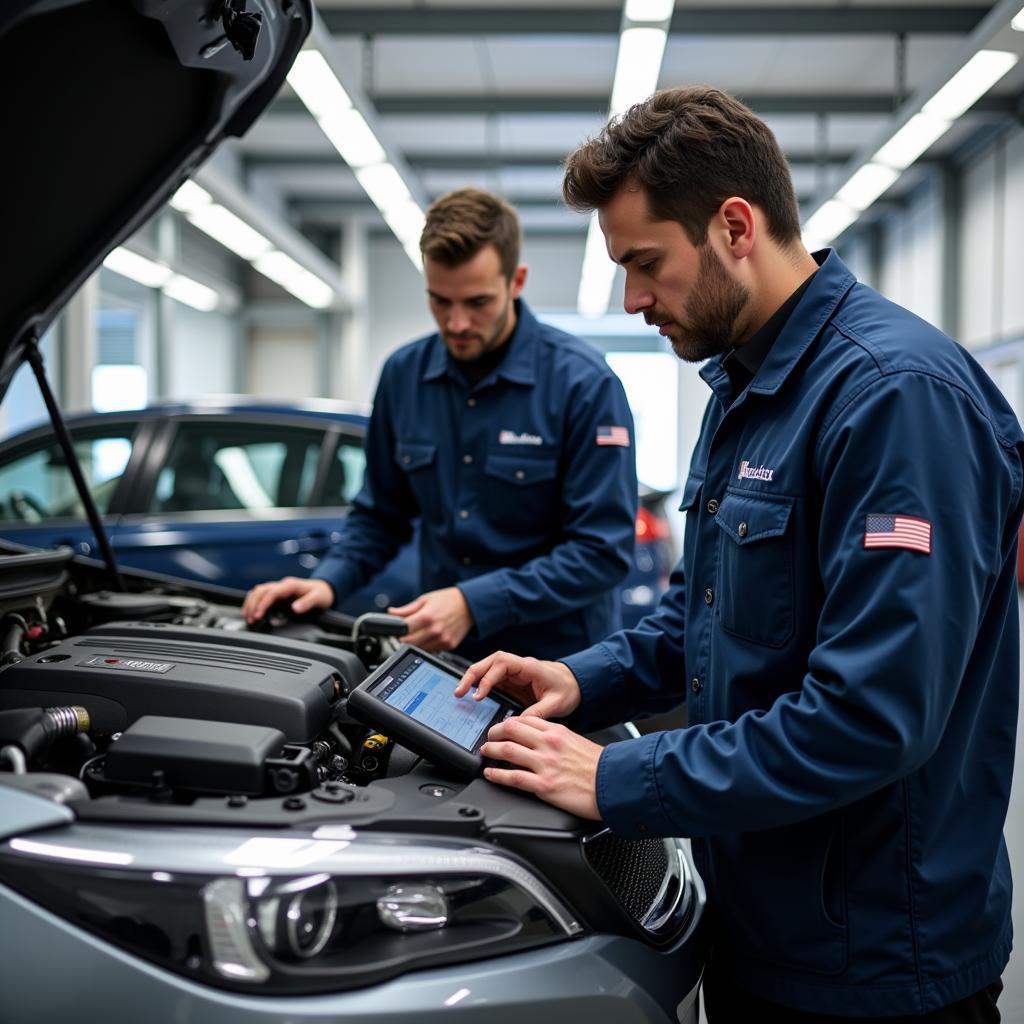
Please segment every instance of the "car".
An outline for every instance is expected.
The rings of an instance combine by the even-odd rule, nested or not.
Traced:
[[[402,622],[371,611],[354,619],[333,610],[301,622],[276,613],[256,631],[246,627],[237,590],[117,566],[85,480],[77,495],[93,527],[97,556],[0,542],[0,969],[3,1021],[18,1024],[146,1020],[152,1024],[295,1024],[334,1021],[429,1024],[457,1011],[463,1021],[496,1024],[584,1015],[593,1022],[692,1023],[705,950],[704,891],[684,838],[633,841],[479,777],[465,778],[374,731],[348,712],[348,694],[393,653]],[[0,195],[7,285],[0,294],[0,397],[26,361],[36,373],[74,477],[77,457],[48,383],[37,340],[107,252],[144,223],[225,135],[242,133],[275,96],[313,21],[309,0],[66,2],[18,0],[0,10],[0,64],[9,86],[30,80],[7,118],[8,186]]]
[[[289,575],[307,576],[337,537],[340,523],[362,484],[365,462],[362,444],[369,417],[365,407],[339,401],[315,400],[288,403],[244,396],[221,396],[178,402],[160,402],[140,410],[83,414],[66,420],[75,449],[119,563],[129,566],[246,590],[261,582]],[[47,424],[19,432],[0,443],[0,537],[36,547],[68,546],[85,555],[96,551],[96,542],[53,427]],[[619,590],[624,625],[631,626],[655,607],[677,556],[665,509],[666,493],[640,485],[633,566]],[[417,595],[418,557],[414,540],[373,581],[341,599],[337,609],[350,614],[402,605]]]

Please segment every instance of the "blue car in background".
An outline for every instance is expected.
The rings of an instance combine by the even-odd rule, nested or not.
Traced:
[[[79,460],[121,565],[246,590],[257,583],[287,575],[307,576],[337,537],[340,524],[362,484],[365,466],[363,443],[369,410],[358,405],[326,400],[286,404],[242,397],[156,404],[141,410],[69,416],[68,425]],[[69,546],[79,553],[96,554],[95,543],[65,459],[50,425],[27,430],[0,443],[0,537],[33,547]],[[655,606],[676,557],[664,508],[665,493],[641,487],[634,567],[620,589],[624,623],[631,626]],[[402,604],[416,595],[419,572],[414,540],[367,586],[343,599],[339,610],[352,614]]]

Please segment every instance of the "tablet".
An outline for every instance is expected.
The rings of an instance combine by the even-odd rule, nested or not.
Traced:
[[[415,647],[403,646],[350,693],[347,708],[355,718],[380,731],[437,765],[450,768],[464,775],[473,776],[481,774],[484,763],[479,751],[491,726],[521,712],[522,705],[496,690],[480,700],[474,700],[470,694],[460,700],[452,694],[461,676],[459,670]]]

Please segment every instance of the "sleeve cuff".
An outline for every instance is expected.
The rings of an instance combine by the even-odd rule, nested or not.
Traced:
[[[493,572],[458,582],[457,587],[462,593],[472,614],[477,635],[483,639],[505,628],[513,622],[513,614],[506,588],[499,572]]]
[[[626,684],[620,664],[616,661],[604,643],[599,643],[583,651],[558,660],[566,664],[577,680],[581,695],[580,708],[566,721],[576,731],[588,731],[624,721]]]
[[[656,732],[639,738],[613,743],[604,748],[598,764],[596,794],[598,808],[604,822],[617,836],[633,839],[678,836],[680,832],[676,824],[665,812],[658,790],[656,771],[658,752],[664,733]]]
[[[338,557],[328,557],[321,560],[311,574],[310,579],[322,579],[331,586],[334,592],[334,604],[360,587],[360,582],[354,569],[345,559]]]

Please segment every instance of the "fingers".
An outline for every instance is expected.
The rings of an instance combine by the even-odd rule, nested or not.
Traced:
[[[312,586],[292,603],[292,610],[297,614],[302,614],[308,611],[319,608],[328,608],[334,603],[334,595],[333,588],[324,581],[319,581],[322,586]]]
[[[420,610],[426,602],[425,596],[420,596],[415,599],[404,606],[388,608],[388,613],[405,618]]]
[[[465,672],[456,687],[454,695],[460,698],[466,695],[479,678],[484,674],[493,662],[497,654],[492,654],[470,666]]]
[[[504,683],[516,691],[520,691],[525,687],[529,687],[529,680],[521,678],[525,666],[523,658],[503,652],[499,652],[492,657],[490,665],[478,681],[474,695],[474,699],[479,700],[486,696],[494,687]]]

